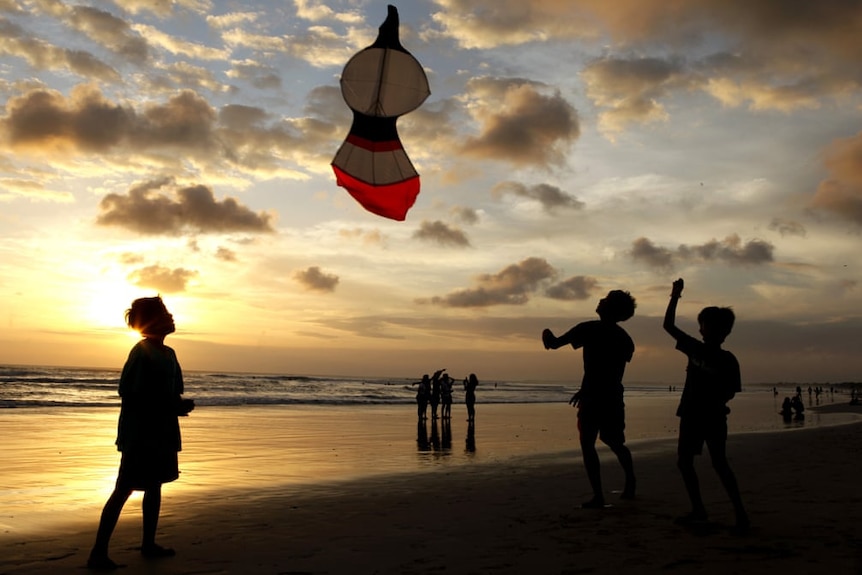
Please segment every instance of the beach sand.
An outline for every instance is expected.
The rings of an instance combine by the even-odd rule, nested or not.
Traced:
[[[748,536],[731,535],[732,509],[705,455],[697,461],[705,500],[715,526],[695,531],[675,526],[673,519],[689,509],[675,463],[673,438],[631,442],[640,491],[635,501],[618,501],[610,494],[611,508],[599,511],[578,508],[590,493],[577,450],[573,413],[556,405],[478,405],[474,452],[468,449],[467,425],[455,411],[450,448],[442,432],[426,444],[410,407],[339,408],[202,408],[183,421],[184,436],[180,481],[165,486],[158,540],[178,550],[175,558],[146,561],[139,556],[140,499],[128,502],[111,543],[111,558],[126,565],[118,574],[230,574],[593,573],[827,573],[834,575],[862,573],[862,423],[730,436],[727,448],[754,526]],[[0,431],[4,438],[4,468],[0,475],[0,574],[82,573],[104,501],[111,489],[118,459],[110,444],[116,424],[116,410],[37,412],[21,409],[0,413]],[[605,490],[621,488],[622,474],[610,451],[600,450]],[[846,411],[853,407],[834,404],[827,409]]]

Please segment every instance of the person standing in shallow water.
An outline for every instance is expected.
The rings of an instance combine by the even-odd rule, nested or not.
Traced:
[[[678,446],[678,465],[692,505],[692,512],[677,519],[677,523],[685,525],[707,522],[707,514],[701,495],[698,478],[694,466],[694,457],[701,454],[704,442],[708,446],[712,465],[719,477],[733,505],[736,517],[736,529],[742,531],[749,529],[749,519],[743,505],[735,476],[727,461],[726,453],[728,401],[741,391],[741,378],[739,364],[734,355],[720,347],[733,328],[735,316],[731,308],[707,307],[702,309],[697,318],[702,341],[690,336],[675,325],[676,308],[684,287],[682,278],[674,281],[664,320],[663,327],[676,341],[676,348],[687,356],[688,360],[685,384],[677,413],[680,418]]]
[[[475,402],[476,400],[475,391],[479,383],[477,377],[474,373],[471,373],[468,378],[465,378],[463,385],[465,392],[465,403],[468,414],[468,422],[475,422]]]
[[[194,401],[181,398],[184,390],[181,370],[174,350],[164,344],[165,337],[175,331],[174,321],[160,297],[138,298],[126,312],[127,326],[140,332],[144,338],[133,347],[123,368],[119,385],[121,404],[116,445],[122,455],[116,485],[103,509],[95,542],[86,566],[100,570],[112,570],[121,567],[108,557],[108,545],[124,505],[133,491],[143,491],[143,533],[140,551],[145,558],[172,557],[175,550],[157,545],[155,538],[160,513],[162,484],[176,480],[179,475],[177,453],[182,449],[178,416],[184,416],[194,409]]]
[[[625,473],[625,485],[621,497],[625,499],[634,499],[636,484],[631,453],[625,445],[625,412],[622,381],[626,364],[633,358],[634,344],[627,332],[617,324],[632,317],[636,306],[634,298],[626,291],[612,290],[599,302],[596,311],[600,319],[579,323],[562,336],[556,337],[550,329],[544,329],[542,339],[545,349],[557,349],[565,345],[571,345],[573,349],[583,348],[584,371],[581,387],[568,402],[578,408],[578,425],[582,454],[586,471],[594,496],[581,506],[586,509],[603,508],[605,503],[601,480],[600,464],[595,442],[599,438],[608,445],[617,457]]]

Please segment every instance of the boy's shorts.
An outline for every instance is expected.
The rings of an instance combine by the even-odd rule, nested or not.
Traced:
[[[578,429],[580,433],[597,435],[605,444],[625,444],[625,408],[623,402],[613,404],[580,405],[578,409]]]
[[[689,417],[680,419],[678,446],[678,453],[685,455],[698,455],[702,454],[704,442],[711,450],[713,445],[726,443],[727,437],[727,423],[726,418],[710,420]]]

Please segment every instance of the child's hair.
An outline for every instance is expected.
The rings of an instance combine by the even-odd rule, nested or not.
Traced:
[[[607,307],[607,314],[609,319],[616,322],[625,321],[633,316],[636,308],[636,299],[632,297],[628,291],[618,290],[612,290],[607,295],[605,299]]]
[[[129,327],[137,331],[142,332],[160,316],[166,312],[166,308],[160,296],[152,297],[139,298],[133,301],[130,308],[126,310],[125,315],[126,322]]]
[[[730,307],[725,307],[709,306],[701,310],[697,317],[698,323],[703,326],[704,325],[708,327],[713,336],[721,342],[731,333],[735,320],[735,315],[733,311]]]

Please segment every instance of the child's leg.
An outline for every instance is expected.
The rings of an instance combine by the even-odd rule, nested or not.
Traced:
[[[703,502],[699,486],[699,481],[694,466],[694,453],[679,453],[677,464],[682,476],[692,506],[692,510],[691,514],[692,518],[705,519],[707,515]]]
[[[175,554],[173,549],[165,548],[160,546],[155,543],[155,538],[159,519],[161,502],[161,484],[145,490],[142,504],[143,510],[143,533],[141,551],[142,554],[149,557],[161,557],[172,556]]]
[[[737,526],[744,527],[748,527],[749,521],[741,497],[735,475],[730,467],[726,457],[726,444],[724,439],[717,441],[707,442],[713,467],[717,473],[733,505],[735,513]]]
[[[630,450],[622,443],[608,443],[608,445],[617,457],[625,473],[625,486],[621,498],[626,499],[633,499],[635,495],[636,485],[636,481],[633,468],[633,460]]]
[[[108,499],[103,509],[100,520],[95,543],[90,554],[90,558],[88,563],[97,563],[102,560],[109,562],[108,555],[108,548],[110,539],[115,528],[124,505],[132,493],[132,489],[123,489],[116,487]]]
[[[583,504],[584,507],[598,507],[604,505],[604,500],[601,482],[600,462],[595,445],[598,435],[598,430],[596,427],[579,422],[580,434],[580,443],[584,464],[588,479],[594,494],[593,499]]]

